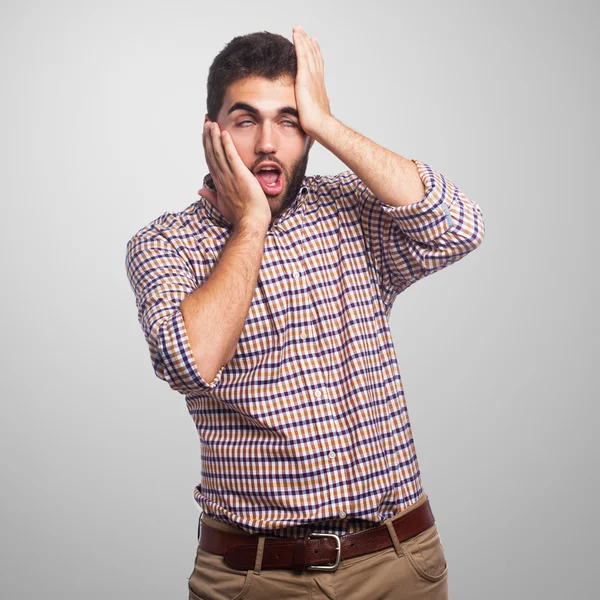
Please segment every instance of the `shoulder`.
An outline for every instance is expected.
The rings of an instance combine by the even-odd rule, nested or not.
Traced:
[[[308,187],[310,190],[314,190],[333,187],[352,181],[359,179],[357,175],[352,171],[348,169],[336,174],[328,175],[316,175],[306,176],[304,179],[304,185]]]
[[[173,212],[169,211],[163,213],[142,227],[132,235],[127,243],[128,253],[132,247],[147,242],[169,243],[176,248],[194,243],[201,239],[214,235],[214,226],[207,217],[205,206],[199,199],[180,211]]]
[[[343,203],[348,201],[355,200],[356,194],[361,194],[367,188],[362,180],[351,170],[345,170],[333,175],[318,175],[306,178],[305,183],[320,203],[327,202],[328,199],[336,203]]]

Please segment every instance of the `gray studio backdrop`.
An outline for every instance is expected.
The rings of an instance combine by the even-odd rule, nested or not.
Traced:
[[[195,556],[198,509],[192,494],[200,476],[199,442],[183,398],[154,376],[125,270],[125,243],[140,228],[164,212],[181,210],[196,200],[206,169],[201,139],[207,70],[215,54],[234,36],[264,29],[290,36],[297,23],[320,41],[333,114],[347,125],[400,155],[429,162],[481,205],[486,227],[485,241],[472,255],[411,287],[396,300],[391,323],[423,477],[450,566],[450,595],[453,600],[597,598],[597,506],[598,346],[597,185],[598,167],[598,7],[593,2],[371,2],[351,10],[345,1],[271,4],[131,1],[93,2],[3,2],[0,10],[2,151],[2,355],[0,448],[2,460],[0,597],[4,599],[184,599]],[[316,143],[306,173],[334,174],[346,166]]]

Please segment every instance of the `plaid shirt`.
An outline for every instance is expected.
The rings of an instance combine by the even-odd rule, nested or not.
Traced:
[[[204,196],[179,213],[165,213],[137,232],[127,244],[126,267],[155,374],[183,395],[199,436],[201,455],[201,480],[194,489],[194,498],[208,516],[251,533],[275,536],[304,536],[313,531],[346,534],[373,527],[415,502],[424,493],[403,388],[388,321],[395,297],[411,284],[463,258],[482,242],[485,226],[479,206],[430,165],[414,160],[427,192],[420,202],[395,208],[380,201],[351,170],[332,176],[306,176],[295,200],[271,225],[265,238],[262,262],[249,311],[233,358],[222,367],[212,382],[205,381],[196,367],[180,308],[181,301],[208,278],[231,231],[231,225]]]

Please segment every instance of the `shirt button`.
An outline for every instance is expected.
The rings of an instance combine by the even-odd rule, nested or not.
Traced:
[[[300,273],[298,271],[294,271],[293,273],[293,277],[296,279],[298,279],[300,277]]]
[[[302,340],[306,340],[307,336],[308,335],[304,332],[303,331],[300,335],[300,337]]]
[[[348,514],[344,511],[340,511],[338,515],[340,519],[341,517],[342,519],[346,517],[347,515]]]
[[[318,398],[319,397],[322,395],[321,391],[317,390],[314,392],[314,396]]]
[[[335,458],[336,454],[334,451],[330,451],[329,453],[329,457],[331,458]]]

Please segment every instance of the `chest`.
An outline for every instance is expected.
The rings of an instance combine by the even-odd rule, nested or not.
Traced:
[[[331,210],[319,219],[307,221],[283,235],[270,235],[266,237],[261,266],[249,309],[233,360],[244,363],[246,367],[268,363],[272,366],[306,352],[307,347],[325,349],[329,346],[339,348],[343,338],[351,339],[355,334],[375,325],[376,319],[384,313],[360,227],[356,222]]]

